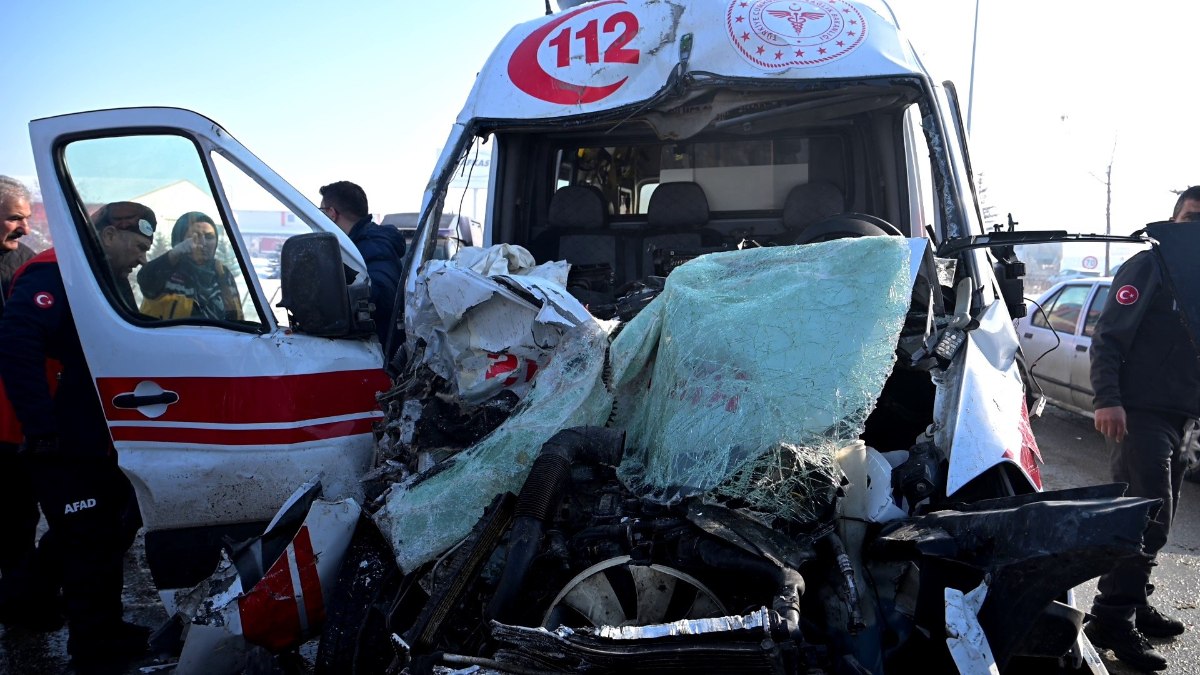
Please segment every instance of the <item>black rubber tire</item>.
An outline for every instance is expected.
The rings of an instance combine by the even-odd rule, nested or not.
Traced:
[[[333,600],[328,607],[326,624],[322,632],[314,664],[316,675],[352,674],[361,675],[384,672],[394,657],[386,625],[386,615],[397,592],[401,577],[389,547],[372,521],[365,516],[360,519],[341,567]]]

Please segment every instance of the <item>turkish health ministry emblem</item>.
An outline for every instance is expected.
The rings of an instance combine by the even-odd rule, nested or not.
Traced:
[[[810,67],[822,65],[844,56],[859,46],[866,37],[867,27],[864,17],[854,5],[838,0],[807,2],[789,2],[785,0],[732,0],[727,11],[728,36],[735,48],[747,61],[764,70],[780,70],[793,67]]]

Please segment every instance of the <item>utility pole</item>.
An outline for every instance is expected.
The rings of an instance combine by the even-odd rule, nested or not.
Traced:
[[[1111,210],[1112,192],[1112,172],[1115,156],[1116,140],[1115,138],[1106,171],[1106,235],[1111,235],[1111,226],[1112,214]],[[1104,276],[1111,276],[1110,256],[1111,242],[1105,241],[1105,248]]]
[[[970,135],[972,127],[975,69],[977,47],[979,15],[980,0],[976,0],[975,6],[974,27],[972,46],[972,54],[970,72],[970,77],[968,87],[968,107],[966,124],[968,135]]]

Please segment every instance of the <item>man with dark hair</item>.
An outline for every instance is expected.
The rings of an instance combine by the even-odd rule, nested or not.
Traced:
[[[402,268],[406,245],[403,235],[395,228],[376,225],[369,216],[367,196],[360,186],[346,181],[339,181],[320,188],[321,199],[320,210],[348,235],[364,259],[371,284],[370,301],[374,305],[373,318],[382,345],[386,348],[387,337],[393,318],[393,310],[401,280]],[[391,356],[384,354],[385,361]]]
[[[74,324],[54,248],[33,257],[16,275],[8,303],[0,320],[0,343],[5,344],[5,358],[0,360],[0,377],[25,435],[25,449],[35,494],[47,520],[61,571],[64,608],[69,626],[68,651],[76,662],[85,663],[136,656],[147,650],[148,629],[122,621],[123,558],[141,524],[132,484],[119,468],[102,407]],[[151,209],[133,202],[117,202],[101,208],[92,219],[118,301],[134,312],[133,296],[128,279],[131,270],[145,262],[157,222]],[[52,389],[47,373],[48,358],[61,363],[56,389]]]
[[[1172,221],[1177,222],[1187,222],[1200,220],[1200,186],[1192,186],[1180,193],[1173,212]]]
[[[1167,660],[1144,637],[1174,637],[1185,631],[1183,622],[1164,615],[1149,603],[1151,571],[1157,552],[1165,545],[1179,498],[1184,469],[1181,458],[1183,434],[1190,420],[1200,415],[1200,358],[1184,326],[1178,303],[1166,285],[1158,256],[1152,251],[1143,251],[1120,266],[1094,333],[1090,354],[1096,429],[1105,435],[1114,481],[1128,484],[1128,495],[1162,500],[1162,506],[1146,531],[1144,543],[1145,560],[1122,563],[1100,578],[1087,634],[1098,647],[1112,649],[1119,659],[1142,670],[1165,670]],[[1200,221],[1200,187],[1191,187],[1180,195],[1173,213],[1174,222]]]
[[[0,623],[19,624],[36,629],[55,629],[61,622],[50,590],[36,587],[28,581],[22,571],[33,564],[39,512],[24,458],[17,455],[21,438],[20,426],[10,417],[0,422]],[[23,184],[7,176],[0,176],[0,313],[3,308],[14,275],[18,269],[34,256],[34,252],[18,240],[27,234],[28,222],[32,214],[31,194]]]

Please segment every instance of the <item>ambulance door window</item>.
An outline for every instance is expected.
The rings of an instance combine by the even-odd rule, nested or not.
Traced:
[[[230,225],[230,216],[214,196],[213,182],[194,141],[171,133],[84,139],[68,143],[63,152],[63,185],[74,191],[79,212],[79,231],[89,261],[102,289],[117,312],[135,324],[150,326],[189,324],[212,325],[248,332],[262,332],[268,327],[256,303],[244,301],[250,294],[246,263]]]
[[[210,157],[222,190],[232,210],[234,227],[244,243],[251,266],[249,272],[261,289],[264,298],[278,325],[290,326],[286,310],[278,306],[280,299],[280,253],[285,241],[295,235],[318,231],[260,185],[252,178],[219,153],[213,152]],[[254,299],[248,296],[245,301],[248,305]]]

